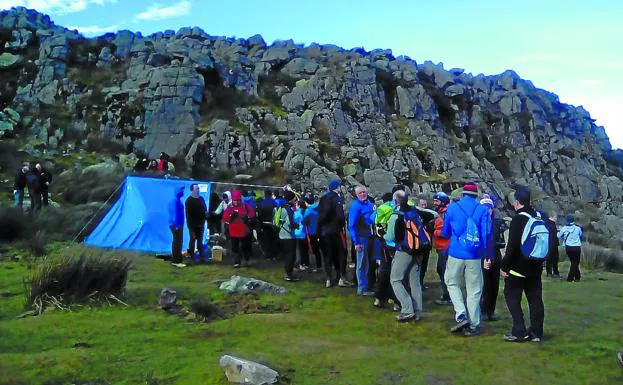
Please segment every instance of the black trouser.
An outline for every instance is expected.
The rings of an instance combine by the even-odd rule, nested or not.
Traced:
[[[172,263],[181,263],[183,259],[182,258],[182,253],[183,231],[183,227],[181,226],[177,228],[170,226],[170,229],[173,237],[172,242]]]
[[[327,279],[332,279],[332,267],[334,268],[337,274],[337,278],[346,278],[346,257],[343,249],[344,249],[339,233],[329,234],[322,236],[320,240],[324,259],[324,266]]]
[[[448,249],[443,250],[437,250],[438,259],[436,269],[441,282],[442,294],[441,300],[450,301],[449,293],[446,285],[444,275],[445,277],[445,273],[448,257]]]
[[[394,250],[393,250],[386,246],[383,241],[381,248],[381,253],[382,253],[378,270],[378,277],[375,289],[375,297],[382,302],[385,302],[391,298],[395,300],[395,296],[392,289],[390,277],[391,269],[391,263]]]
[[[300,264],[309,267],[310,263],[309,254],[309,248],[307,240],[307,238],[304,238],[300,239],[300,238],[296,240],[298,252],[299,252],[300,260]]]
[[[189,231],[190,235],[190,239],[188,247],[188,255],[190,258],[194,258],[195,248],[195,243],[199,252],[200,258],[205,259],[205,256],[203,246],[203,239],[204,225],[198,226],[188,226]]]
[[[31,209],[30,207],[31,212],[35,212],[40,210],[41,208],[41,194],[39,190],[29,190],[29,192],[31,203]]]
[[[559,251],[557,246],[552,245],[550,248],[546,261],[546,269],[547,275],[559,275],[558,265],[559,261]]]
[[[316,235],[309,235],[309,238],[311,247],[311,251],[314,255],[315,256],[316,268],[320,269],[322,266],[322,255],[320,247],[320,241],[318,236]]]
[[[521,338],[527,335],[528,331],[525,326],[522,308],[521,306],[522,294],[525,292],[529,307],[531,324],[530,331],[539,338],[543,338],[544,306],[542,298],[542,285],[540,273],[537,277],[522,278],[510,275],[505,280],[504,294],[508,309],[511,314],[513,322],[512,334],[517,337]]]
[[[284,268],[286,276],[291,277],[293,274],[294,265],[296,256],[296,239],[280,239],[280,243],[283,255],[284,255]]]
[[[213,235],[217,233],[221,233],[221,216],[213,213],[210,213],[208,217],[208,227],[210,235]]]
[[[571,263],[571,266],[568,274],[567,281],[580,281],[581,275],[579,267],[581,258],[581,246],[573,247],[566,247],[566,252],[568,256]]]
[[[420,281],[422,289],[424,288],[424,280],[428,265],[429,257],[430,259],[431,248],[427,248],[423,250],[422,251],[422,256],[423,256],[420,273]]]
[[[40,192],[43,206],[48,206],[49,204],[49,194],[48,187],[46,186],[44,187],[42,187]]]
[[[261,223],[259,228],[258,239],[259,244],[265,258],[277,258],[277,250],[278,240],[276,232],[273,224]]]
[[[252,236],[248,234],[248,236],[240,238],[230,238],[231,246],[231,250],[234,255],[235,260],[233,264],[240,264],[243,258],[245,261],[249,261],[251,255],[252,249]]]
[[[496,251],[496,254],[492,261],[489,271],[483,268],[483,289],[481,307],[482,312],[489,317],[494,315],[499,291],[501,256],[499,251]]]

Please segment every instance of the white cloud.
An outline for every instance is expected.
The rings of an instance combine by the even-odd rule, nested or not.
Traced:
[[[79,12],[85,10],[91,3],[99,5],[103,5],[116,2],[118,0],[0,0],[0,9],[8,9],[17,6],[22,6],[30,9],[34,9],[40,12],[45,13],[58,15],[63,14]]]
[[[115,32],[119,29],[119,25],[102,26],[94,25],[89,26],[78,26],[66,27],[71,30],[75,29],[82,34],[87,35],[100,35],[104,34],[108,32]]]
[[[138,20],[159,20],[171,18],[186,15],[190,13],[191,7],[191,2],[188,0],[182,0],[177,3],[167,6],[157,3],[152,4],[147,10],[138,14],[135,18]]]

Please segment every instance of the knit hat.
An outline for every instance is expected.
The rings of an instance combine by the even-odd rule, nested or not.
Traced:
[[[523,203],[524,204],[529,204],[531,200],[531,195],[530,191],[527,187],[523,186],[518,186],[515,191],[514,194],[514,199]]]
[[[484,198],[480,200],[480,204],[483,205],[490,207],[494,207],[494,204],[492,199],[488,198]]]
[[[337,179],[333,179],[328,182],[328,189],[331,191],[336,189],[340,187],[341,185],[341,181]]]
[[[574,217],[570,215],[566,217],[566,221],[568,225],[573,224],[575,221]]]
[[[291,191],[287,190],[285,190],[283,195],[286,202],[289,202],[295,199],[296,197],[295,193]]]
[[[478,196],[478,188],[476,184],[471,182],[464,185],[462,192],[465,195]]]
[[[238,201],[242,200],[242,195],[240,191],[238,190],[234,190],[233,192],[232,190],[231,197],[232,201]]]

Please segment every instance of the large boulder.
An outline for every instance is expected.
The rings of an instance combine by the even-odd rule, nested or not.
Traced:
[[[391,191],[392,187],[397,183],[397,179],[392,172],[380,169],[374,170],[367,170],[363,173],[365,185],[368,186],[368,191],[371,196],[378,197],[387,192]]]
[[[240,384],[261,385],[274,384],[278,381],[279,373],[272,369],[264,365],[229,355],[223,355],[219,362],[220,367],[223,369],[228,380],[233,383]]]
[[[222,283],[219,287],[220,290],[230,293],[240,293],[242,294],[250,292],[264,292],[272,294],[286,294],[288,290],[283,287],[279,286],[257,279],[234,275],[228,280]]]
[[[22,57],[19,55],[15,55],[7,52],[3,52],[5,53],[0,54],[0,69],[7,69],[13,67],[17,65],[22,61]]]

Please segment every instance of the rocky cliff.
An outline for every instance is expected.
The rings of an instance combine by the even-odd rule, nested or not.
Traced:
[[[230,171],[272,178],[288,178],[298,188],[324,190],[328,178],[340,176],[347,187],[363,183],[376,195],[398,181],[419,193],[450,189],[467,180],[475,180],[485,189],[504,198],[513,182],[530,185],[540,205],[551,211],[574,212],[609,238],[622,232],[623,154],[612,150],[603,127],[596,126],[586,109],[561,103],[555,94],[539,89],[510,70],[495,76],[475,75],[429,62],[419,63],[406,56],[395,57],[390,50],[343,49],[337,46],[313,44],[305,46],[282,40],[269,45],[258,35],[245,40],[211,36],[197,27],[146,35],[124,31],[91,39],[56,25],[47,16],[19,7],[0,14],[0,137],[19,139],[30,154],[74,151],[101,137],[121,143],[130,151],[154,156],[164,150],[198,176]]]

